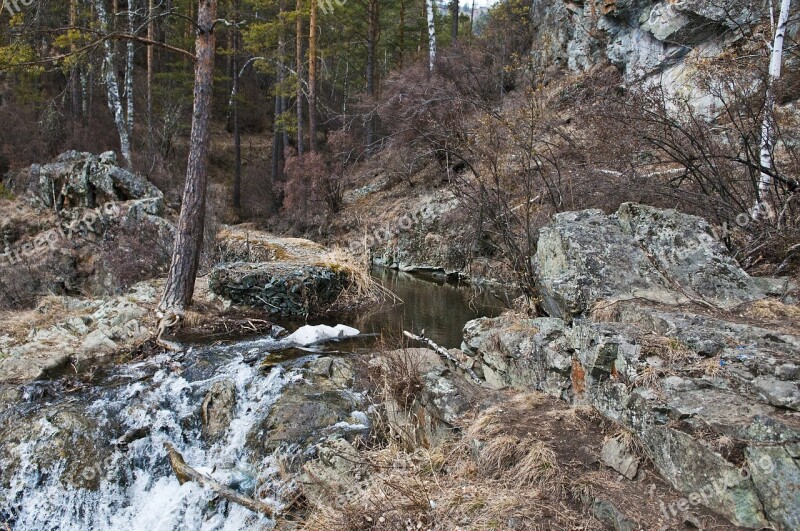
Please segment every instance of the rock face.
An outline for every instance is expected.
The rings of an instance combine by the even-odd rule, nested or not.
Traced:
[[[557,215],[551,225],[544,228],[535,260],[545,308],[552,317],[521,319],[510,316],[472,321],[466,325],[463,349],[472,359],[472,367],[493,387],[533,388],[574,403],[590,405],[634,434],[660,473],[678,490],[742,527],[759,528],[770,525],[786,530],[800,527],[800,506],[797,502],[800,436],[797,414],[800,409],[800,343],[796,307],[764,298],[767,284],[747,276],[712,238],[705,223],[694,217],[626,204],[612,217],[593,211]],[[618,448],[608,447],[603,456],[611,466],[633,473]],[[778,314],[790,316],[791,325],[769,318]]]
[[[352,271],[348,267],[337,262],[325,248],[311,241],[292,238],[278,238],[245,225],[223,229],[218,236],[218,245],[224,262],[217,265],[210,275],[209,288],[215,294],[236,304],[259,308],[272,315],[289,316],[321,315],[350,285]]]
[[[3,295],[0,306],[15,309],[33,306],[39,296],[47,293],[98,296],[120,294],[138,282],[160,276],[166,268],[171,252],[174,228],[164,217],[164,202],[162,193],[144,178],[117,166],[115,155],[111,152],[98,155],[74,152],[65,153],[52,163],[29,168],[3,177],[3,185],[14,192],[18,200],[1,203],[0,212],[3,252],[0,256],[0,285]]]
[[[607,216],[598,210],[556,214],[552,223],[541,230],[534,262],[545,309],[549,315],[566,319],[584,314],[600,301],[611,303],[626,299],[636,299],[675,305],[699,301],[712,307],[729,308],[764,297],[764,291],[757,281],[746,274],[714,237],[707,222],[697,217],[626,202],[614,216]]]
[[[143,199],[145,212],[158,216],[163,215],[163,194],[146,179],[118,166],[116,155],[111,151],[96,156],[90,153],[70,151],[59,156],[56,162],[43,165],[34,165],[10,178],[11,189],[18,195],[29,194],[37,205],[58,210],[80,208],[94,208],[110,202],[120,202]]]
[[[736,39],[735,28],[755,22],[763,13],[763,5],[743,0],[691,0],[679,2],[669,2],[658,0],[600,0],[549,2],[534,0],[530,15],[540,22],[535,28],[533,49],[543,49],[543,59],[559,62],[574,70],[587,70],[605,58],[623,69],[631,78],[670,67],[689,53],[691,48]]]
[[[28,195],[40,206],[58,210],[80,208],[95,208],[106,203],[150,199],[150,214],[161,215],[163,211],[163,194],[146,179],[118,166],[116,155],[112,151],[97,155],[73,151],[69,151],[59,156],[55,162],[43,165],[35,165],[10,177],[10,186],[16,195]]]

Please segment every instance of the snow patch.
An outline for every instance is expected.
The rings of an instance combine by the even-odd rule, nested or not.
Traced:
[[[313,326],[309,325],[305,325],[286,338],[285,341],[299,346],[308,346],[331,340],[336,340],[345,338],[359,336],[360,330],[340,324],[333,327],[322,325]]]

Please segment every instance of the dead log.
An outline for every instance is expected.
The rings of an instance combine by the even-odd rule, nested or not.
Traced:
[[[466,366],[450,354],[448,350],[438,345],[431,339],[413,334],[405,330],[402,334],[411,339],[423,343],[427,345],[445,359],[455,365],[455,366],[469,374],[475,382],[482,383],[482,381],[472,369]]]
[[[263,514],[270,517],[274,517],[274,512],[273,508],[262,502],[252,498],[245,496],[226,486],[219,483],[208,476],[200,473],[186,464],[181,454],[169,443],[165,443],[170,464],[176,476],[181,484],[192,481],[206,488],[211,490],[224,499],[242,506],[254,512]]]

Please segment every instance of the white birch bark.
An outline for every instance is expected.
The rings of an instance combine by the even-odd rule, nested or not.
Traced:
[[[116,125],[120,139],[120,146],[121,154],[126,166],[132,168],[132,162],[130,142],[127,125],[125,118],[121,100],[118,82],[115,70],[113,48],[110,39],[104,40],[104,53],[103,64],[108,104]],[[101,28],[104,33],[108,32],[109,25],[107,12],[103,4],[103,0],[95,0],[94,4],[96,9]]]
[[[435,21],[435,0],[426,0],[426,6],[429,40],[429,70],[433,71],[435,63],[436,51],[436,38],[434,21]]]
[[[775,142],[774,110],[775,104],[775,85],[780,77],[784,39],[790,10],[791,0],[782,0],[777,26],[775,26],[766,90],[764,113],[761,132],[760,168],[772,169],[773,165],[772,154]],[[763,211],[763,202],[772,185],[772,176],[761,170],[755,202],[751,214],[752,219],[757,220]]]
[[[134,113],[134,42],[128,39],[127,46],[125,80],[126,106],[126,122],[129,139],[133,138]],[[128,21],[128,30],[130,34],[134,34],[135,30],[134,25],[134,10],[135,4],[133,0],[129,0],[128,11],[127,15]]]

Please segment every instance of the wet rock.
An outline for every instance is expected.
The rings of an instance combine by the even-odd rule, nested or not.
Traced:
[[[329,436],[351,438],[368,433],[369,427],[358,413],[362,405],[362,398],[348,389],[352,381],[345,374],[352,374],[352,368],[348,362],[336,358],[328,368],[324,362],[317,361],[305,371],[303,379],[289,384],[283,391],[267,417],[253,427],[247,436],[248,446],[262,456],[267,456],[278,450],[289,456],[293,466],[298,466],[313,456],[315,445]]]
[[[234,382],[230,380],[222,380],[214,383],[206,394],[201,409],[201,417],[204,436],[211,441],[219,439],[227,430],[234,416],[236,401],[236,390]]]
[[[10,424],[0,432],[0,462],[3,471],[0,482],[5,490],[11,488],[9,482],[20,469],[34,481],[46,481],[51,474],[57,474],[64,486],[94,490],[99,487],[100,481],[107,471],[103,469],[103,461],[110,453],[109,445],[98,439],[98,426],[79,411],[65,407],[46,410],[30,415]]]

